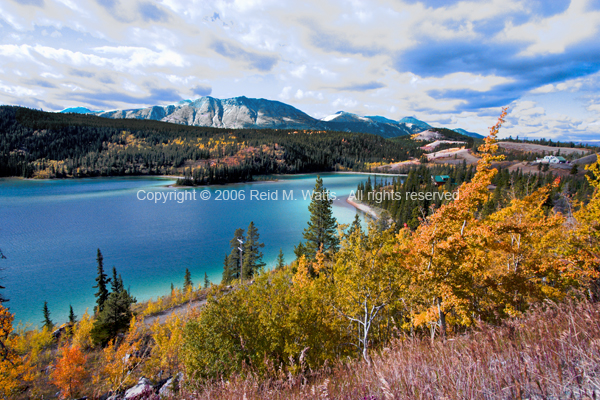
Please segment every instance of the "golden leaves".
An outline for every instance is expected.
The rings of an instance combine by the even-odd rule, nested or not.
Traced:
[[[59,351],[60,355],[55,364],[51,376],[51,383],[60,388],[61,398],[67,399],[75,397],[79,395],[84,387],[89,375],[85,368],[87,358],[83,353],[79,346],[64,346]]]

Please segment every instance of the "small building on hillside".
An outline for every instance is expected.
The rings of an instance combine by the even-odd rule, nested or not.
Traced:
[[[433,182],[434,182],[436,186],[442,186],[448,182],[449,180],[450,182],[450,176],[446,175],[434,175],[433,177],[432,175]]]
[[[553,164],[566,163],[567,161],[564,157],[560,156],[548,155],[541,159],[537,159],[535,163],[549,164]]]

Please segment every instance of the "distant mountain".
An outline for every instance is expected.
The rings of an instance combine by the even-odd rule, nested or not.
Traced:
[[[325,123],[326,129],[339,131],[358,132],[375,134],[387,138],[408,135],[424,130],[416,126],[412,126],[379,116],[371,116],[363,117],[343,111],[340,111],[335,114],[326,117],[320,120]]]
[[[92,111],[84,107],[72,107],[64,109],[60,112],[63,113],[67,113],[86,114],[95,114],[100,112],[98,111]]]
[[[142,119],[155,120],[186,125],[236,129],[244,128],[299,129],[340,131],[369,133],[388,138],[413,134],[429,129],[430,125],[413,117],[406,117],[398,121],[379,116],[363,116],[341,111],[320,120],[312,117],[290,105],[277,101],[262,99],[248,98],[244,96],[227,99],[219,99],[208,96],[192,100],[184,100],[172,105],[150,107],[137,109],[104,111],[92,111],[83,107],[66,108],[62,113],[74,113],[93,114],[103,117],[115,119]]]
[[[413,117],[403,117],[399,122],[403,123],[408,125],[409,124],[422,128],[422,130],[426,130],[432,127],[432,126],[423,121],[417,119]]]
[[[125,118],[158,120],[186,125],[236,129],[247,128],[302,129],[314,129],[317,120],[289,105],[276,101],[239,97],[223,100],[210,97],[202,97],[195,100],[185,100],[173,105],[163,106],[156,106],[139,109],[107,111],[97,114],[98,116],[117,119]]]

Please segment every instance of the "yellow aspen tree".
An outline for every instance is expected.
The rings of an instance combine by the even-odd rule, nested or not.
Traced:
[[[331,303],[333,308],[344,318],[348,320],[350,329],[349,337],[355,336],[354,344],[365,361],[370,362],[368,354],[374,331],[382,322],[380,317],[384,309],[398,298],[402,289],[406,289],[400,275],[400,269],[395,261],[394,251],[396,239],[392,229],[379,233],[375,227],[371,225],[368,235],[364,235],[362,231],[358,229],[342,240],[341,246],[335,257],[331,288]]]
[[[34,367],[30,362],[28,355],[21,356],[15,349],[15,341],[19,339],[12,336],[14,315],[0,303],[0,397],[8,398],[17,393],[26,384],[34,379]]]
[[[565,258],[566,262],[578,270],[588,272],[589,287],[588,294],[592,300],[597,301],[600,299],[600,159],[585,168],[589,171],[586,177],[589,181],[590,185],[594,187],[594,193],[588,204],[582,205],[574,214],[576,225],[574,230],[569,239],[569,249],[565,253]]]
[[[157,321],[151,326],[152,336],[154,342],[148,362],[148,368],[151,368],[151,374],[154,375],[160,371],[166,372],[169,375],[173,375],[182,370],[182,360],[181,349],[183,345],[183,333],[185,326],[185,322],[178,315],[174,314],[161,324]]]
[[[553,185],[558,185],[558,180],[552,185],[543,187],[522,199],[513,199],[508,206],[491,215],[485,222],[490,228],[488,246],[490,250],[488,266],[484,271],[483,279],[487,290],[487,306],[494,311],[495,317],[518,316],[527,309],[530,304],[548,299],[559,300],[566,295],[568,288],[578,284],[581,278],[577,272],[564,263],[560,255],[567,238],[564,226],[565,220],[564,216],[544,207]]]
[[[445,336],[447,328],[447,316],[450,311],[457,325],[471,325],[473,318],[473,300],[476,294],[479,276],[484,264],[477,262],[478,249],[485,247],[484,238],[488,235],[487,228],[478,221],[478,208],[487,200],[492,177],[498,172],[492,166],[492,162],[503,158],[495,155],[497,147],[497,134],[508,111],[505,107],[496,125],[491,128],[489,136],[485,138],[485,143],[478,148],[482,156],[477,165],[477,171],[471,182],[465,182],[458,189],[459,198],[454,201],[443,205],[419,226],[413,236],[412,250],[408,257],[408,266],[411,270],[415,284],[420,287],[427,288],[423,302],[423,307],[415,312],[414,323],[418,325],[429,324],[433,327],[439,327],[441,334]],[[438,315],[434,325],[433,315]],[[432,337],[436,331],[432,329]]]
[[[129,331],[119,343],[113,340],[103,349],[102,358],[102,367],[100,373],[96,378],[96,382],[103,382],[108,390],[114,393],[134,384],[136,381],[135,373],[146,359],[147,354],[140,353],[143,349],[143,322],[138,323],[134,316],[130,323]]]
[[[93,342],[91,336],[91,332],[93,328],[94,322],[93,318],[89,314],[87,308],[79,321],[78,321],[73,329],[73,344],[78,346],[82,349],[89,349],[93,347]]]

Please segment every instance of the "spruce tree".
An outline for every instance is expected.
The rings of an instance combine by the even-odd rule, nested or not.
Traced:
[[[128,328],[132,316],[131,305],[138,301],[124,287],[121,276],[117,276],[118,283],[115,287],[116,291],[111,292],[104,304],[103,310],[99,313],[92,329],[91,336],[95,343],[105,345],[110,340],[114,338],[120,332]]]
[[[95,295],[97,304],[95,308],[95,312],[98,313],[102,312],[104,308],[104,304],[108,298],[109,294],[107,287],[106,287],[110,280],[104,272],[103,263],[103,257],[99,248],[97,251],[97,272],[98,274],[95,280],[96,280],[97,284],[92,288],[97,288],[98,290]]]
[[[308,227],[304,230],[303,237],[305,240],[305,253],[307,257],[313,258],[322,244],[324,252],[334,251],[338,249],[339,241],[336,235],[337,227],[337,222],[332,213],[332,205],[333,201],[329,192],[324,186],[322,178],[318,175],[312,195],[312,199],[309,206],[310,218],[308,222]],[[367,190],[370,190],[370,178],[367,182]]]
[[[112,270],[113,276],[109,281],[111,282],[111,288],[112,292],[117,292],[117,293],[123,290],[124,290],[122,279],[120,275],[117,276],[117,271],[115,267],[113,266]]]
[[[357,212],[353,221],[350,226],[349,231],[349,233],[350,235],[355,232],[361,232],[362,230],[360,217],[359,216]]]
[[[281,269],[285,267],[285,263],[284,256],[282,249],[280,247],[280,250],[278,254],[276,265],[276,269]]]
[[[226,284],[231,282],[236,279],[240,279],[240,252],[238,248],[241,246],[238,239],[245,241],[244,231],[241,227],[235,230],[233,239],[230,242],[231,251],[229,255],[225,257],[223,273],[222,282]]]
[[[572,166],[570,170],[570,174],[575,175],[578,173],[578,168],[577,164],[572,164]]]
[[[266,265],[262,259],[264,254],[259,250],[264,247],[264,243],[259,243],[259,233],[253,222],[250,222],[246,235],[246,239],[243,245],[243,275],[244,279],[252,278],[256,273]]]
[[[303,242],[298,242],[300,243],[296,246],[294,246],[294,253],[297,259],[300,259],[303,255],[306,256],[307,256],[307,252],[306,247]]]
[[[77,318],[74,312],[72,305],[70,305],[69,316],[68,316],[70,325],[71,324],[75,324],[77,322]]]
[[[209,288],[210,284],[210,279],[209,281],[208,276],[206,272],[205,271],[204,278],[204,287],[205,289]]]
[[[188,268],[186,268],[184,278],[184,284],[183,286],[185,290],[187,290],[193,287],[193,283],[191,278],[191,274]]]
[[[43,315],[44,319],[42,322],[44,327],[45,327],[49,330],[53,330],[54,325],[50,318],[50,312],[48,306],[47,301],[44,301],[43,311]]]

